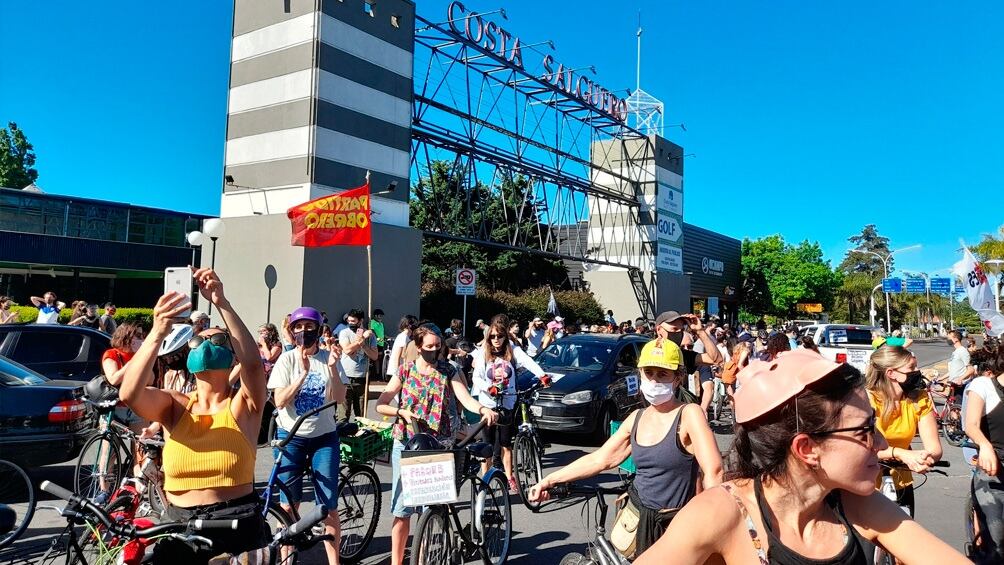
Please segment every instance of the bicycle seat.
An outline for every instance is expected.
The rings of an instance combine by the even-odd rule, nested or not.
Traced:
[[[491,444],[483,442],[477,442],[466,445],[464,448],[466,452],[479,459],[486,459],[492,457],[494,450],[494,446]]]
[[[336,425],[336,429],[339,436],[342,437],[354,436],[358,433],[359,429],[358,423],[354,422],[341,422]]]

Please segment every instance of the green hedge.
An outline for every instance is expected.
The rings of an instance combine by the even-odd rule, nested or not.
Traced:
[[[480,318],[487,321],[496,314],[505,312],[512,320],[519,321],[524,327],[534,316],[546,317],[550,291],[545,287],[525,291],[519,294],[514,294],[502,291],[479,290],[476,296],[468,297],[468,326],[473,327],[474,322]],[[454,287],[423,287],[420,318],[432,320],[443,328],[448,327],[451,318],[461,318],[463,311],[463,298],[456,295]],[[555,291],[555,298],[560,313],[567,321],[573,323],[581,319],[586,324],[602,323],[605,310],[592,293],[579,291]]]
[[[138,323],[146,330],[152,326],[153,309],[149,308],[127,308],[119,307],[116,310],[115,320],[120,323],[125,322],[131,322]],[[30,306],[12,306],[11,310],[19,313],[20,321],[26,323],[34,322],[37,318],[38,311],[37,308]],[[66,324],[70,321],[73,309],[65,308],[60,311],[59,323]],[[103,309],[98,312],[103,314]]]

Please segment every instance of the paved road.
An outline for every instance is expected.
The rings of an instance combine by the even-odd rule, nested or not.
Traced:
[[[558,563],[567,552],[583,550],[588,539],[581,504],[552,503],[535,515],[523,507],[515,495],[512,499],[514,521],[513,544],[510,564],[543,564]],[[919,523],[960,550],[964,542],[963,509],[968,488],[969,468],[964,461],[960,449],[945,444],[945,458],[952,463],[947,476],[930,475],[927,483],[916,491]],[[390,467],[378,464],[377,469],[384,485],[383,512],[376,536],[365,564],[389,563],[390,497]],[[595,448],[581,437],[563,435],[550,437],[553,444],[544,461],[545,471],[558,468]],[[922,367],[944,360],[950,353],[949,347],[941,342],[916,344],[913,348]],[[60,521],[54,513],[42,511],[34,518],[30,535],[45,537],[59,531]],[[37,470],[38,479],[49,479],[64,485],[72,483],[72,465],[64,464]],[[272,462],[270,450],[259,450],[257,477],[265,477]],[[715,426],[716,437],[723,452],[727,450],[733,437],[727,426]],[[618,481],[617,473],[606,473],[596,478],[597,484],[615,485]],[[319,547],[301,562],[308,564],[325,562]]]

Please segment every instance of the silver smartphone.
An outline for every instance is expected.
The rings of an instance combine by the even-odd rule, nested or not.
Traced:
[[[180,318],[188,318],[191,314],[193,283],[192,270],[188,267],[170,267],[165,269],[164,284],[164,293],[175,292],[179,293],[187,297],[185,303],[189,307],[177,316]]]

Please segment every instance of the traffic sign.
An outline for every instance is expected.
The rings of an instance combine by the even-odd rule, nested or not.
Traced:
[[[946,277],[942,277],[938,278],[930,278],[930,291],[933,293],[943,295],[948,295],[951,291],[951,279]]]
[[[897,293],[902,292],[903,284],[902,279],[896,278],[886,278],[882,280],[882,289],[883,293]]]
[[[925,294],[927,291],[926,280],[922,278],[908,278],[906,281],[906,292],[913,294]]]
[[[466,268],[459,268],[455,274],[455,279],[456,295],[471,296],[476,295],[476,273],[474,269]]]

